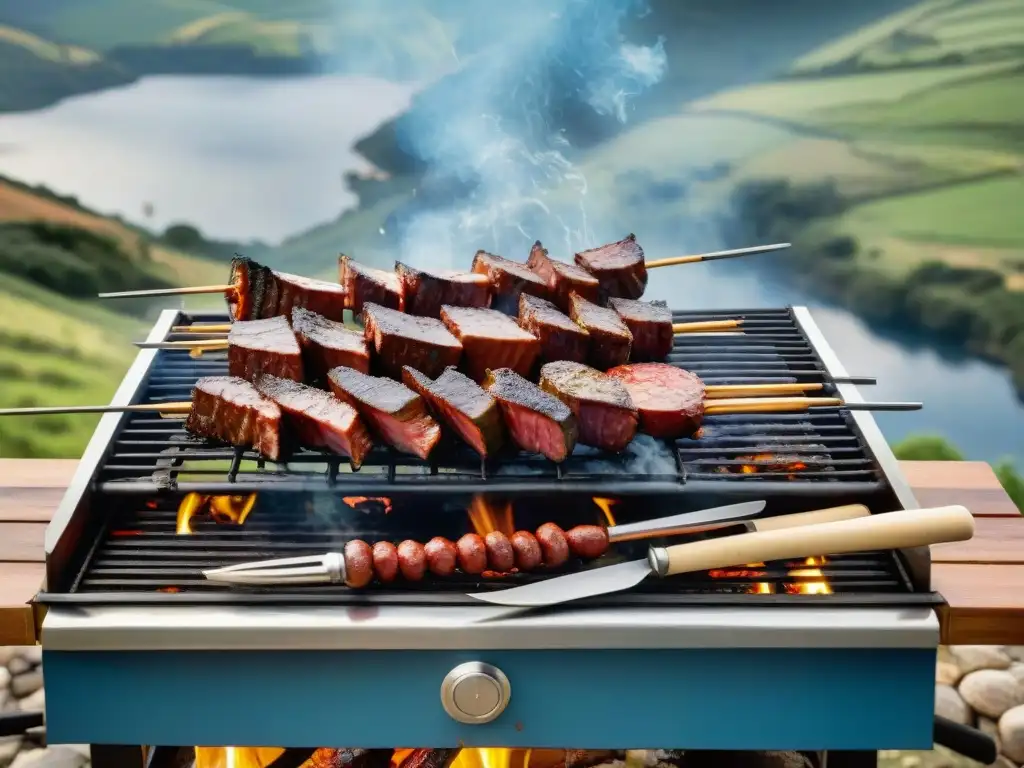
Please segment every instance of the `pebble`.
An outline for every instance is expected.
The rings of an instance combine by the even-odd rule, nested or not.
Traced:
[[[937,684],[935,688],[935,714],[939,715],[960,724],[971,725],[971,711],[958,692],[952,686]]]
[[[1004,712],[1024,702],[1024,694],[1015,677],[1007,671],[994,669],[981,669],[965,675],[958,688],[959,694],[968,705],[978,713],[993,718],[999,718]]]
[[[953,660],[960,671],[962,676],[978,670],[987,669],[1008,669],[1013,661],[1006,651],[996,646],[988,646],[971,645],[967,646],[954,646],[949,648]]]
[[[34,669],[23,674],[15,675],[10,682],[10,690],[13,695],[18,698],[23,698],[40,690],[43,688],[43,677],[41,669]]]
[[[1001,752],[1018,763],[1024,763],[1024,705],[1012,708],[1006,711],[999,720],[998,727],[999,738],[1002,746]]]
[[[936,682],[946,685],[955,686],[957,682],[961,679],[963,673],[955,663],[947,661],[939,660],[936,666]]]
[[[86,759],[75,751],[61,746],[47,748],[21,752],[12,764],[10,768],[82,768],[88,763]]]
[[[21,737],[10,737],[0,738],[0,766],[8,766],[19,752],[22,747],[22,741]]]
[[[14,656],[7,664],[7,669],[11,676],[15,676],[26,673],[31,670],[33,666],[31,662],[28,661],[20,656]]]
[[[25,712],[41,711],[45,711],[45,689],[41,688],[33,693],[17,702],[18,708]]]

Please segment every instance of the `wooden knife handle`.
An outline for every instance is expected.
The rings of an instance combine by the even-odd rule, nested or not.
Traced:
[[[974,520],[970,512],[962,506],[955,505],[928,509],[889,512],[853,519],[750,533],[676,545],[665,548],[651,548],[650,559],[653,570],[662,576],[736,566],[748,563],[801,558],[844,553],[913,547],[970,539],[974,532]]]
[[[758,519],[750,521],[755,531],[765,531],[796,527],[866,517],[870,515],[870,510],[863,504],[852,504],[812,511]]]

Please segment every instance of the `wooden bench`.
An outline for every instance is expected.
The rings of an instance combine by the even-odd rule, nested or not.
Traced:
[[[933,587],[947,602],[940,612],[943,642],[949,644],[1024,644],[1024,519],[1000,486],[990,466],[980,462],[901,462],[901,466],[922,507],[961,504],[971,509],[977,520],[976,534],[972,541],[932,547]],[[44,580],[44,530],[78,463],[74,460],[0,460],[0,646],[34,644],[37,640],[38,613],[31,603]]]

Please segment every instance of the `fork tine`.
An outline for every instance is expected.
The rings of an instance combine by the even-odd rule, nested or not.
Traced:
[[[284,585],[295,584],[326,583],[344,583],[346,574],[343,555],[335,552],[323,555],[294,557],[244,563],[203,571],[204,577],[208,580],[222,583],[235,584]]]
[[[225,573],[238,572],[261,571],[294,566],[323,564],[324,555],[313,555],[305,556],[254,561],[226,566],[211,570],[206,573]]]

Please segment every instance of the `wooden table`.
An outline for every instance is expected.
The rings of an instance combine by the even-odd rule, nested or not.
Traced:
[[[901,462],[902,468],[922,507],[961,504],[972,510],[977,520],[976,536],[969,542],[933,546],[932,587],[944,597],[947,604],[939,610],[944,644],[1024,644],[1024,519],[1002,489],[990,466],[980,462]],[[34,644],[37,638],[37,613],[31,603],[44,579],[43,532],[77,466],[77,460],[0,460],[0,646]]]

